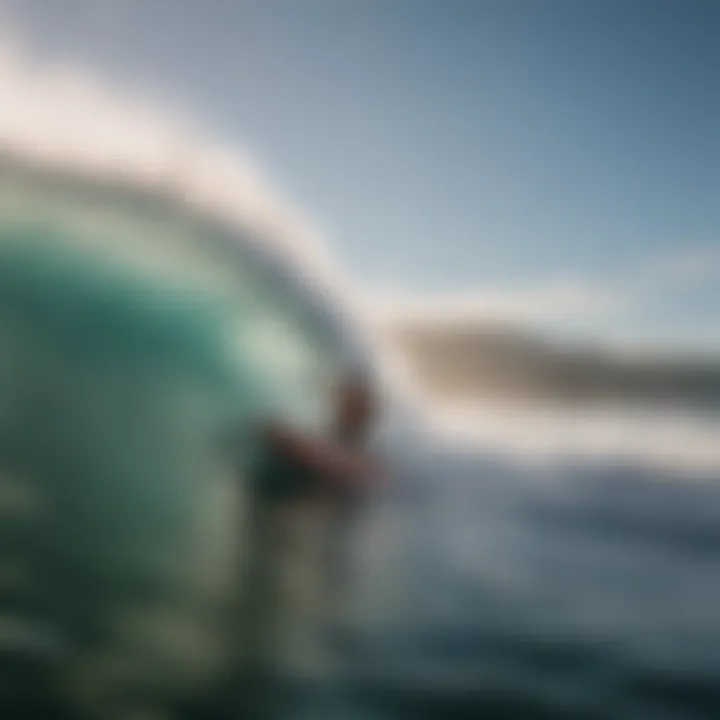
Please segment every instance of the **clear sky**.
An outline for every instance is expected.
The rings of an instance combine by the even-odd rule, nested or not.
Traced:
[[[490,296],[501,306],[509,297],[531,308],[551,299],[576,307],[575,329],[626,339],[658,338],[661,342],[720,345],[720,1],[689,0],[4,0],[3,6],[16,27],[48,56],[82,62],[113,78],[151,88],[177,100],[201,118],[211,135],[248,147],[292,199],[326,232],[342,262],[363,282],[382,290]]]

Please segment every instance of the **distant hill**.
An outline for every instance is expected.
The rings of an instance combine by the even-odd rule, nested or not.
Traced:
[[[650,355],[638,356],[623,355],[599,348],[562,346],[527,332],[469,322],[449,325],[418,321],[394,321],[389,331],[392,343],[402,355],[423,389],[446,400],[495,399],[500,401],[519,400],[555,400],[567,402],[625,401],[682,403],[697,406],[720,407],[720,359],[683,359]]]

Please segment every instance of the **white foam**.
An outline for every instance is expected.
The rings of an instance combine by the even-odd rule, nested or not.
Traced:
[[[464,406],[435,406],[430,413],[438,432],[478,449],[507,452],[522,460],[532,462],[566,460],[589,462],[634,464],[665,471],[679,471],[695,476],[717,475],[720,470],[720,422],[676,410],[660,411],[656,409],[618,406],[572,410],[540,405],[512,406],[485,406],[468,404]]]

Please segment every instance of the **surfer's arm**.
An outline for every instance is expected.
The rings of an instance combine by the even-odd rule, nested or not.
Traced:
[[[274,449],[320,475],[339,481],[355,482],[367,476],[370,469],[370,463],[366,456],[331,441],[314,439],[298,431],[279,424],[273,424],[266,427],[265,432],[268,443]]]

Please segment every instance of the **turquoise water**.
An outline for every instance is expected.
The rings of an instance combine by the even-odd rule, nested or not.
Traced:
[[[223,230],[155,200],[87,186],[79,187],[2,167],[0,189],[0,491],[11,499],[1,506],[0,649],[14,656],[30,651],[36,635],[51,637],[58,670],[51,674],[74,704],[95,706],[115,702],[117,694],[161,698],[190,693],[212,673],[234,642],[222,624],[236,591],[237,554],[241,552],[245,489],[236,478],[250,476],[258,450],[257,426],[270,417],[303,426],[308,431],[321,432],[336,356],[263,258]]]

